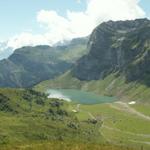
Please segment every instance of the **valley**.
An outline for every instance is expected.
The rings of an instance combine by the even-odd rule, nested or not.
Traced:
[[[84,150],[150,150],[150,68],[148,67],[150,64],[150,20],[146,19],[141,19],[121,21],[113,21],[103,22],[94,29],[90,36],[74,39],[62,45],[50,46],[44,45],[23,47],[16,50],[6,59],[0,60],[0,150]]]
[[[71,89],[50,89],[45,93],[49,94],[49,98],[57,98],[72,102],[72,103],[87,104],[96,104],[105,103],[109,103],[113,102],[117,100],[115,97],[103,96],[98,95],[94,94],[91,92],[87,92],[79,90]]]

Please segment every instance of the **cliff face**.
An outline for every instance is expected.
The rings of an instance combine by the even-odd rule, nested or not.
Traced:
[[[127,81],[139,80],[146,83],[146,84],[150,84],[149,82],[150,74],[150,67],[148,67],[150,64],[150,21],[146,19],[138,19],[133,21],[119,21],[115,22],[111,21],[103,23],[96,28],[93,32],[89,40],[88,45],[89,53],[78,60],[76,65],[72,71],[73,75],[81,80],[93,80],[102,79],[112,72],[118,72],[124,74],[126,77]]]

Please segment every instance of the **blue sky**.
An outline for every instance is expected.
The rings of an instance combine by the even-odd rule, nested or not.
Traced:
[[[149,18],[150,18],[150,1],[148,0],[141,0],[140,3],[140,5],[144,10]]]
[[[0,3],[0,19],[1,17],[0,39],[5,39],[9,37],[10,36],[12,36],[17,33],[22,32],[22,31],[31,29],[32,27],[34,28],[34,32],[40,32],[41,28],[40,29],[36,22],[36,18],[37,12],[38,12],[43,9],[48,10],[55,10],[59,13],[58,14],[65,16],[66,14],[66,10],[70,9],[68,10],[80,11],[85,9],[86,5],[85,1],[83,0],[82,3],[78,4],[76,0],[1,0]]]
[[[88,2],[93,0],[80,0],[80,4],[77,0],[0,0],[0,17],[1,21],[0,36],[0,40],[7,40],[17,35],[14,39],[19,42],[21,47],[25,43],[25,45],[31,45],[32,43],[26,40],[24,37],[29,37],[31,38],[29,41],[36,41],[35,44],[38,44],[37,36],[40,37],[47,45],[47,41],[51,41],[51,38],[45,40],[41,35],[45,35],[47,38],[46,32],[51,33],[52,27],[56,27],[53,24],[51,27],[51,23],[56,22],[59,32],[61,28],[59,25],[63,19],[64,19],[64,23],[63,22],[64,28],[61,29],[66,32],[59,34],[56,38],[56,42],[63,39],[63,36],[68,35],[64,39],[75,38],[73,37],[83,36],[90,33],[94,27],[103,21],[106,21],[110,19],[115,20],[122,20],[123,16],[123,20],[128,19],[133,19],[144,16],[150,17],[150,0],[141,0],[138,6],[147,14],[145,15],[140,11],[136,10],[136,5],[132,4],[132,2],[137,0],[127,0],[131,1],[131,5],[126,3],[124,4],[129,8],[121,10],[122,8],[112,15],[111,14],[112,12],[105,11],[105,10],[101,11],[104,5],[104,9],[109,4],[109,0],[94,0],[92,1],[100,5],[99,10],[97,6],[93,3]],[[75,25],[80,29],[80,20],[81,22],[81,28],[85,26],[85,23],[90,24],[87,28],[81,35],[79,34],[82,30],[75,29]],[[135,9],[135,14],[130,16],[130,12],[126,14],[131,8]],[[123,11],[122,16],[115,16],[119,11]],[[52,16],[53,19],[52,22],[42,19],[42,17],[46,19],[48,16],[50,21]],[[53,9],[57,14],[52,13],[47,11],[52,11]],[[122,6],[120,2],[118,5],[116,1],[116,6]],[[42,13],[40,16],[40,19],[37,19],[39,13]],[[22,41],[19,41],[19,35],[21,35]],[[14,41],[9,42],[16,45],[17,48],[17,43],[14,43]],[[31,35],[21,34],[23,33],[30,33]],[[57,27],[53,32],[57,32]],[[70,10],[70,13],[67,13],[67,10]],[[72,31],[68,33],[67,29]],[[89,15],[89,23],[87,16]],[[54,17],[58,18],[58,22]],[[120,0],[121,2],[126,1],[124,0]],[[41,12],[42,9],[46,12]],[[102,16],[102,13],[107,15]],[[112,8],[112,11],[115,9],[116,8]],[[23,37],[25,40],[25,42],[23,41]],[[32,39],[32,35],[33,35],[33,40]],[[101,12],[97,12],[100,10]],[[52,38],[55,36],[50,37]],[[80,18],[81,15],[81,20]],[[18,39],[17,38],[18,35]]]

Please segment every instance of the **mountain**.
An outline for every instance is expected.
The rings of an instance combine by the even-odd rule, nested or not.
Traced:
[[[149,66],[150,62],[150,21],[146,19],[138,19],[133,21],[119,21],[115,22],[111,21],[103,23],[96,28],[91,35],[90,38],[76,39],[64,45],[52,47],[47,46],[25,47],[18,49],[7,59],[0,61],[0,82],[1,86],[20,87],[25,87],[32,86],[40,81],[43,81],[31,89],[0,88],[0,149],[4,150],[17,149],[37,149],[41,150],[46,149],[61,149],[68,150],[72,149],[89,150],[93,149],[98,150],[150,150],[150,108],[150,86],[149,82],[150,72]],[[73,89],[88,91],[109,97],[115,98],[116,102],[99,104],[99,99],[96,104],[82,104],[79,102],[67,102],[56,98],[48,98],[48,95],[37,91],[45,91],[50,88],[53,89],[57,88],[68,89],[73,95]],[[76,96],[81,98],[87,101],[86,97],[83,97],[75,92]],[[60,98],[68,95],[61,93],[57,93]],[[86,48],[87,39],[89,40]]]
[[[125,75],[127,81],[139,81],[144,83],[150,85],[150,67],[146,67],[150,65],[150,21],[147,19],[138,19],[133,21],[119,21],[115,22],[111,21],[100,24],[93,32],[88,43],[88,48],[90,52],[86,55],[81,58],[77,63],[75,68],[73,68],[73,75],[79,79],[88,81],[93,80],[104,79],[108,75],[115,72]]]
[[[8,59],[4,59],[0,61],[0,87],[29,87],[34,85],[41,81],[54,78],[54,77],[59,75],[63,73],[67,70],[70,69],[77,59],[84,55],[87,51],[86,47],[87,39],[88,38],[84,38],[79,40],[77,39],[72,40],[68,45],[52,47],[48,46],[25,47],[20,48],[14,51],[14,52]]]
[[[150,64],[150,21],[147,19],[139,19],[131,21],[119,21],[115,22],[111,21],[107,22],[101,24],[94,30],[89,39],[87,48],[89,52],[78,60],[74,67],[64,74],[58,77],[53,80],[44,81],[36,86],[35,87],[37,90],[44,91],[49,88],[70,88],[81,89],[87,91],[91,91],[96,93],[100,95],[104,95],[115,96],[120,100],[130,101],[132,100],[136,101],[140,103],[150,103],[149,99],[150,95],[150,67],[148,67]]]

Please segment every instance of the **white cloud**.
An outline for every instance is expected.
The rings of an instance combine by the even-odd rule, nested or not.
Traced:
[[[122,20],[139,18],[145,16],[145,14],[143,10],[142,10],[138,4],[139,0],[89,0],[88,7],[86,12],[90,17],[94,19],[95,23],[98,23],[103,21],[112,20],[116,21],[117,20]]]
[[[87,0],[87,7],[85,11],[78,12],[67,10],[66,14],[66,18],[60,15],[55,11],[51,10],[42,10],[38,12],[37,17],[37,22],[43,27],[47,30],[45,34],[41,34],[37,35],[29,33],[21,33],[21,34],[14,37],[8,42],[8,46],[10,46],[14,48],[17,48],[22,46],[31,45],[46,44],[50,45],[55,43],[59,41],[67,40],[78,37],[86,36],[90,34],[95,27],[99,24],[104,21],[112,20],[116,21],[117,20],[129,20],[137,18],[145,17],[145,13],[139,5],[139,0]]]
[[[24,46],[29,45],[33,46],[38,45],[49,44],[47,37],[44,35],[39,35],[41,34],[37,35],[33,35],[32,33],[24,32],[24,33],[19,34],[21,35],[17,35],[11,38],[10,39],[8,42],[8,46],[11,47],[15,48],[14,49]]]

